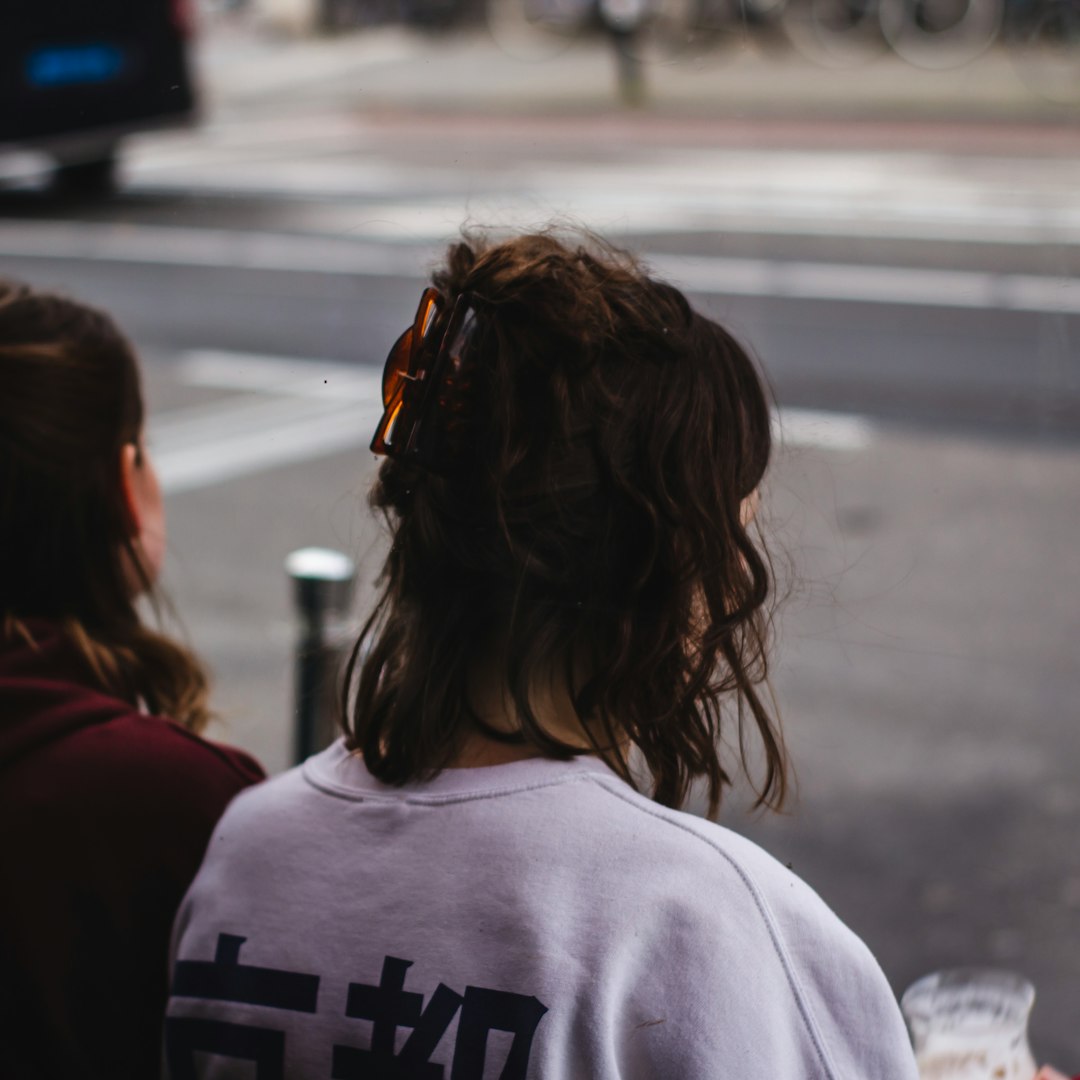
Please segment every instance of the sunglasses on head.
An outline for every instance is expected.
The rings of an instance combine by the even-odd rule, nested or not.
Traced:
[[[383,373],[382,388],[384,412],[373,437],[371,449],[375,454],[413,461],[437,471],[444,471],[450,464],[452,436],[463,415],[466,380],[462,370],[462,355],[475,321],[475,313],[469,293],[462,293],[449,311],[443,297],[436,289],[429,287],[424,290],[413,322],[400,336],[390,350]]]

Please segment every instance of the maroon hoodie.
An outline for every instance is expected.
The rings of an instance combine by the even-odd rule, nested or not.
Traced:
[[[36,650],[20,639],[0,639],[0,1079],[9,1080],[68,1077],[149,1080],[160,1071],[160,1028],[166,997],[168,939],[174,914],[200,863],[214,825],[233,796],[265,774],[246,754],[202,740],[171,721],[148,715],[93,688],[78,650],[53,626],[33,622]]]

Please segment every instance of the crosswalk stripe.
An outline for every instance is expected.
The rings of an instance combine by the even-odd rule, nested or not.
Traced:
[[[655,256],[647,260],[658,273],[691,292],[716,294],[894,305],[1080,314],[1080,280],[1045,276],[866,265],[676,256]]]
[[[358,367],[325,360],[282,357],[228,350],[200,349],[185,351],[176,367],[177,377],[184,385],[288,395],[337,401],[376,401],[381,391],[381,371],[367,367]]]
[[[173,495],[287,465],[316,459],[335,453],[361,447],[369,442],[371,427],[353,405],[339,407],[321,409],[317,414],[279,422],[261,429],[241,431],[221,430],[197,443],[176,440],[154,449],[154,459],[163,490]],[[237,405],[232,416],[242,418],[247,410]]]
[[[1080,315],[1080,280],[1065,277],[908,267],[672,255],[645,255],[645,260],[660,274],[698,295],[733,295],[827,301]],[[425,279],[425,268],[435,260],[437,250],[342,240],[316,236],[157,226],[123,226],[64,222],[4,223],[0,228],[0,255],[272,271],[313,271],[328,274]]]
[[[773,439],[784,449],[823,449],[841,451],[859,451],[870,445],[874,435],[874,425],[864,417],[809,409],[787,408],[774,413],[772,425]]]
[[[1072,160],[1042,158],[1017,175],[1015,163],[993,158],[957,160],[930,153],[779,149],[685,148],[647,159],[629,157],[613,162],[524,160],[497,170],[473,171],[465,164],[418,163],[371,148],[364,154],[342,155],[335,146],[356,135],[344,132],[335,138],[303,141],[268,158],[264,147],[224,142],[190,146],[186,154],[154,147],[134,153],[127,168],[134,190],[161,193],[244,194],[268,198],[305,198],[323,203],[322,219],[336,199],[341,220],[370,238],[441,241],[465,217],[519,227],[560,215],[624,235],[644,235],[661,231],[682,234],[703,231],[881,237],[1011,244],[1080,244],[1080,209],[1070,194],[1080,177]]]
[[[0,222],[0,256],[21,257],[282,272],[316,272],[338,275],[423,277],[425,265],[434,258],[434,252],[318,236],[196,227],[180,227],[39,220],[34,222]]]
[[[176,359],[176,378],[184,384],[240,392],[237,396],[152,417],[150,428],[151,447],[162,487],[167,494],[177,494],[289,464],[307,461],[367,445],[381,412],[379,372],[325,361],[257,355],[221,350],[191,350]]]

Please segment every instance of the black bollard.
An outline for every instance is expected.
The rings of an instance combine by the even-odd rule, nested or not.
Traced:
[[[336,681],[345,640],[344,620],[351,598],[356,570],[352,560],[340,552],[319,548],[305,548],[294,551],[286,558],[285,567],[294,584],[294,597],[300,624],[300,632],[297,645],[294,728],[294,762],[299,763],[328,744],[334,736],[336,709]]]

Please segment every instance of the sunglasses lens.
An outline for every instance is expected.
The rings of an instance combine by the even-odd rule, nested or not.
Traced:
[[[397,339],[388,356],[383,375],[382,390],[384,413],[372,442],[373,452],[394,456],[409,452],[417,429],[419,414],[432,389],[430,380],[433,376],[441,382],[449,371],[437,376],[432,367],[445,368],[448,362],[455,371],[460,359],[454,353],[463,343],[465,310],[459,315],[456,310],[445,319],[440,319],[443,302],[437,290],[429,288],[424,291],[412,325]],[[435,388],[435,396],[441,403],[443,390]]]
[[[387,411],[387,415],[380,432],[380,436],[382,443],[386,446],[393,446],[394,442],[394,430],[402,408],[402,404],[400,401]]]
[[[413,329],[418,332],[418,342],[424,340],[434,324],[439,307],[439,294],[434,290],[430,289],[425,291],[417,315]]]
[[[382,385],[382,394],[384,407],[388,408],[394,400],[400,398],[410,363],[412,350],[413,328],[411,327],[403,332],[393,346],[384,369]]]

